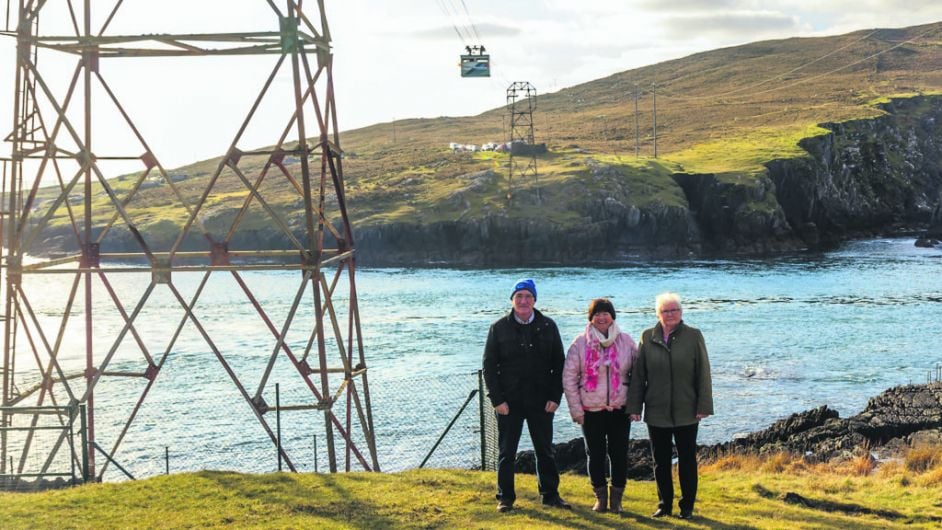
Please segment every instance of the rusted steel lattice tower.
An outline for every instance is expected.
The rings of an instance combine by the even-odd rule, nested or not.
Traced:
[[[35,406],[85,405],[88,446],[70,450],[62,440],[41,447],[31,435],[16,437],[3,430],[0,474],[42,476],[57,451],[71,451],[66,460],[88,459],[88,475],[100,480],[108,465],[101,453],[120,462],[122,442],[134,436],[132,427],[155,384],[179,356],[182,334],[199,340],[202,351],[185,353],[208,357],[235,396],[234,409],[253,417],[241,429],[270,439],[276,452],[274,374],[301,390],[282,398],[281,411],[306,411],[307,422],[322,417],[330,471],[360,469],[379,471],[355,284],[355,247],[345,200],[342,160],[333,87],[331,41],[323,2],[257,0],[271,15],[266,31],[243,33],[111,35],[108,27],[122,15],[122,0],[106,2],[21,0],[5,35],[16,38],[15,109],[9,160],[4,169],[3,239],[4,251],[3,427],[22,422],[36,424]],[[237,130],[228,132],[180,117],[181,126],[206,128],[208,134],[231,135],[231,142],[215,166],[199,178],[170,175],[106,75],[113,63],[153,57],[270,56],[273,66]],[[287,102],[282,131],[269,148],[246,146],[245,132],[259,119],[259,109],[272,99]],[[234,327],[222,327],[202,310],[212,306],[246,316],[236,329],[255,329],[265,338],[266,348],[247,355],[227,345]],[[98,139],[98,121],[106,113],[125,129],[131,146],[116,148]],[[259,274],[281,271],[293,287],[271,308],[268,280]],[[42,34],[40,20],[54,10],[71,24],[67,34]],[[105,168],[109,162],[136,163],[138,172],[113,180]],[[71,76],[59,87],[43,68],[46,64],[67,65]],[[110,383],[135,396],[122,404],[108,401],[112,395],[100,390]],[[45,241],[56,241],[62,257],[35,261]],[[292,471],[300,456],[279,445],[280,456]],[[260,223],[279,235],[257,241]],[[119,322],[111,330],[100,324],[105,315]],[[49,293],[52,279],[66,287]]]
[[[507,202],[512,200],[514,179],[521,179],[529,175],[538,176],[536,157],[536,153],[533,147],[534,141],[533,112],[536,108],[536,88],[528,82],[514,82],[507,88],[506,97],[510,119],[510,153]]]

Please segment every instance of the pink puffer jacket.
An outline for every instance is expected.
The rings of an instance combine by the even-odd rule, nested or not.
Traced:
[[[601,348],[597,340],[591,338],[589,332],[591,324],[588,324],[584,333],[577,336],[569,348],[563,371],[563,387],[573,421],[583,416],[585,411],[611,410],[626,406],[627,388],[632,364],[637,357],[637,346],[629,334],[621,332],[609,348]]]

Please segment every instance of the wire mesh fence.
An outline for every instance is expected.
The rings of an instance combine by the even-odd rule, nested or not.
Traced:
[[[39,406],[35,407],[0,407],[2,422],[0,429],[0,444],[4,457],[0,467],[0,489],[18,491],[55,488],[83,482],[82,474],[84,467],[82,448],[84,444],[84,432],[81,421],[83,408],[76,406]]]
[[[378,452],[385,469],[390,471],[420,467],[481,469],[494,466],[487,463],[489,458],[496,460],[496,422],[493,411],[484,395],[480,372],[472,372],[432,377],[378,381],[373,387],[373,402],[377,420],[376,424]]]
[[[293,410],[290,405],[304,401],[303,389],[289,388],[264,399],[273,407],[278,400],[284,410],[269,410],[264,416],[271,429],[271,435],[254,420],[248,403],[222,392],[188,405],[182,414],[177,405],[162,403],[141,410],[140,417],[122,438],[120,422],[109,422],[108,416],[97,417],[96,443],[87,446],[82,440],[81,414],[54,407],[40,414],[28,409],[11,407],[5,414],[9,424],[3,430],[5,462],[0,489],[11,489],[18,484],[24,487],[38,479],[70,483],[81,482],[87,459],[91,461],[91,480],[117,481],[208,469],[258,473],[278,471],[328,472],[328,450],[322,410]],[[497,454],[496,418],[487,398],[479,371],[429,377],[392,379],[376,378],[370,382],[378,458],[381,471],[395,471],[421,467],[479,469],[495,469]],[[334,450],[341,461],[347,448],[334,431]],[[342,426],[346,420],[346,409],[333,410]],[[362,440],[354,440],[356,445],[366,447]],[[279,460],[278,443],[284,450]]]

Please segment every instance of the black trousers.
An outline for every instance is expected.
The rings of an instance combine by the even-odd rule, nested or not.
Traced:
[[[678,471],[681,490],[681,497],[679,501],[679,509],[692,511],[695,505],[698,482],[696,452],[696,440],[698,428],[698,424],[670,428],[662,428],[648,425],[648,430],[654,464],[654,471],[659,502],[658,507],[667,511],[672,511],[673,501],[673,490],[671,470],[672,452],[672,446],[676,444],[678,459]]]
[[[606,454],[610,465],[611,486],[624,489],[626,483],[627,465],[627,449],[630,425],[629,418],[622,409],[610,411],[586,411],[582,428],[587,458],[587,469],[593,488],[605,487],[607,483],[606,476]]]
[[[558,495],[559,477],[554,458],[553,437],[553,423],[554,413],[548,413],[541,409],[528,410],[511,406],[509,415],[497,415],[499,453],[497,467],[497,476],[498,484],[497,499],[513,502],[516,497],[514,485],[514,464],[524,421],[526,422],[534,448],[539,493],[546,499]]]

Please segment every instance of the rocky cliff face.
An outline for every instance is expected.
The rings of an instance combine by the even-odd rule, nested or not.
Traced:
[[[679,191],[671,204],[657,202],[639,205],[635,198],[637,193],[615,168],[586,158],[582,175],[558,186],[546,186],[515,194],[512,208],[489,211],[477,217],[457,213],[457,220],[431,223],[408,222],[356,228],[355,234],[360,264],[372,265],[429,264],[508,266],[530,264],[586,264],[628,260],[638,256],[676,256],[698,251],[699,239],[698,226]],[[571,216],[567,223],[552,221],[553,209],[563,209]],[[523,208],[548,215],[513,216],[508,210]],[[459,213],[464,206],[460,202],[452,206]],[[605,190],[595,194],[587,189]],[[468,175],[468,181],[481,180]]]
[[[942,239],[942,96],[921,96],[890,101],[882,107],[888,114],[877,118],[822,125],[832,132],[800,141],[808,156],[767,162],[765,172],[758,175],[676,173],[671,178],[622,175],[617,168],[585,157],[578,162],[577,175],[564,183],[515,194],[513,203],[533,213],[524,216],[503,208],[469,214],[473,195],[493,194],[499,176],[490,170],[466,175],[468,184],[439,206],[438,221],[395,222],[354,228],[359,264],[371,266],[443,264],[461,266],[493,266],[618,263],[644,257],[681,257],[711,253],[742,254],[828,246],[845,238],[875,234],[897,226],[931,226],[927,237]],[[239,233],[231,248],[260,248],[286,244],[286,238],[274,228]],[[131,235],[116,230],[103,245],[102,251],[136,250]],[[42,243],[51,252],[64,249],[73,238],[65,227]],[[195,237],[186,246],[199,248],[202,243]]]
[[[827,244],[855,234],[875,231],[893,224],[920,224],[928,222],[934,208],[938,207],[942,181],[942,97],[916,97],[891,101],[882,107],[889,113],[881,118],[823,125],[833,132],[826,135],[802,140],[801,145],[810,155],[805,159],[773,161],[767,164],[769,176],[776,186],[776,197],[792,230],[809,245]]]
[[[611,167],[588,161],[591,179],[607,181],[604,192],[569,205],[584,220],[569,228],[536,219],[519,219],[497,212],[481,218],[426,225],[404,224],[360,228],[357,235],[361,261],[370,265],[438,262],[462,265],[580,264],[595,262],[617,262],[639,257],[682,256],[706,253],[755,253],[827,246],[847,238],[878,233],[893,227],[926,225],[935,216],[937,225],[942,209],[942,98],[923,96],[896,100],[881,106],[888,114],[878,118],[822,125],[832,132],[800,142],[808,154],[802,158],[768,161],[764,175],[673,174],[687,204],[675,205],[654,202],[640,206],[633,203],[631,190],[622,189]],[[585,194],[580,189],[563,190],[574,197]]]

